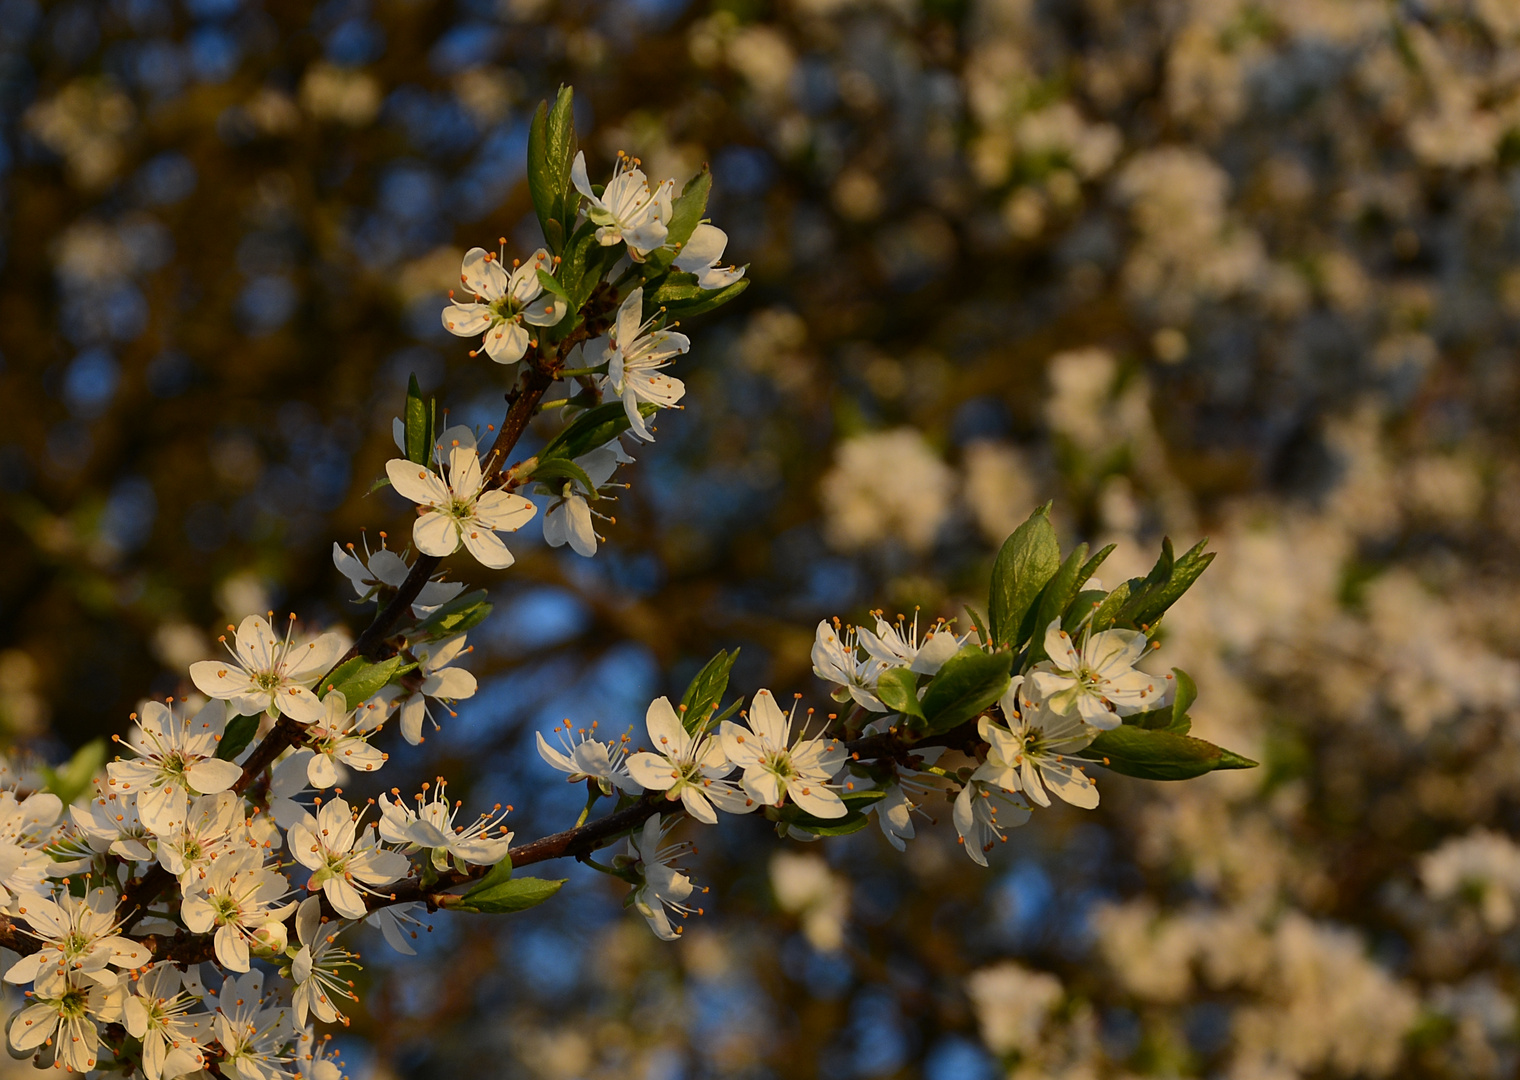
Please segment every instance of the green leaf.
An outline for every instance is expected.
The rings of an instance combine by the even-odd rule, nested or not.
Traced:
[[[548,272],[540,268],[536,271],[537,279],[544,290],[564,300],[568,303],[570,296],[558,279]]]
[[[1185,780],[1216,770],[1254,768],[1258,763],[1205,741],[1169,731],[1148,729],[1137,725],[1125,724],[1118,728],[1102,732],[1079,756],[1102,764],[1113,771],[1138,778],[1157,780]]]
[[[700,731],[709,729],[711,715],[720,703],[727,688],[732,667],[740,651],[736,649],[731,653],[721,650],[694,676],[682,697],[680,715],[687,731],[694,734]]]
[[[921,729],[927,720],[917,694],[917,675],[906,668],[893,668],[882,673],[878,679],[876,690],[878,698],[892,710],[919,721],[914,727]]]
[[[433,401],[423,399],[416,376],[412,374],[409,379],[404,418],[404,437],[407,459],[426,468],[430,467],[433,445],[436,439],[436,407]]]
[[[582,467],[569,458],[556,457],[545,460],[540,458],[537,464],[529,475],[532,479],[545,482],[558,478],[573,480],[578,484],[583,495],[588,499],[593,501],[599,498],[597,491],[589,476]]]
[[[1044,638],[1046,628],[1054,621],[1060,618],[1077,594],[1089,546],[1084,543],[1078,545],[1061,564],[1056,573],[1041,592],[1039,600],[1032,608],[1033,616],[1025,621],[1029,624],[1027,632],[1030,643],[1025,663],[1026,670],[1045,657]]]
[[[408,635],[409,640],[434,639],[443,638],[472,629],[483,621],[491,613],[492,605],[485,600],[488,594],[485,590],[476,590],[461,595],[442,605],[414,628]]]
[[[550,459],[574,459],[607,443],[629,429],[630,425],[623,402],[615,401],[600,405],[585,411],[545,445],[538,455],[540,463]],[[642,402],[639,407],[641,415],[647,418],[659,410],[652,402]]]
[[[457,900],[448,901],[446,905],[449,910],[494,914],[518,912],[541,904],[559,891],[566,879],[545,879],[526,877],[501,881],[487,889],[473,889]]]
[[[984,644],[990,640],[987,628],[986,619],[979,614],[977,610],[969,605],[966,605],[965,609],[973,625],[977,632],[979,641]]]
[[[926,731],[931,734],[947,731],[972,718],[997,701],[1009,687],[1012,654],[1006,650],[988,654],[977,646],[967,645],[947,661],[929,683],[920,704],[926,720]]]
[[[377,663],[372,662],[363,657],[354,657],[344,662],[325,678],[318,688],[318,696],[323,697],[332,692],[341,692],[352,708],[368,700],[386,686],[399,674],[405,660],[398,655]]]
[[[1076,582],[1078,589],[1089,581],[1096,571],[1118,546],[1112,543],[1100,550],[1082,566]]]
[[[1132,582],[1124,582],[1108,594],[1094,613],[1090,624],[1093,633],[1112,628],[1119,613],[1128,601]]]
[[[689,300],[673,300],[666,303],[666,315],[672,318],[688,318],[707,313],[735,299],[749,287],[750,281],[747,277],[718,290],[703,290],[696,298]]]
[[[1173,668],[1172,672],[1176,683],[1172,708],[1174,730],[1177,724],[1188,721],[1187,711],[1197,699],[1197,685],[1182,669]]]
[[[256,734],[260,720],[259,716],[240,715],[233,718],[226,724],[223,735],[218,743],[215,756],[220,759],[230,761],[236,758],[249,744]]]
[[[1059,544],[1049,517],[1050,503],[1032,514],[1003,544],[994,566],[989,603],[990,627],[996,644],[1016,649],[1021,646],[1020,629],[1029,610],[1043,589],[1060,568]]]
[[[372,494],[377,491],[387,487],[391,486],[392,482],[388,476],[382,475],[373,482],[366,494]]]
[[[105,739],[94,739],[78,749],[68,761],[55,770],[46,766],[41,766],[45,790],[52,792],[66,805],[72,804],[75,800],[89,791],[91,782],[96,773],[104,766],[107,755],[107,745]]]
[[[571,184],[570,175],[577,148],[573,119],[573,93],[570,87],[561,87],[552,109],[543,101],[534,115],[529,131],[527,172],[530,194],[543,232],[552,254],[562,254],[564,229],[575,219],[567,208],[578,204],[579,197]]]
[[[1077,593],[1067,608],[1062,621],[1062,628],[1069,634],[1075,634],[1083,620],[1094,614],[1101,606],[1108,594],[1101,590],[1084,590]]]
[[[651,318],[667,305],[696,300],[703,296],[705,291],[700,286],[695,274],[678,271],[672,271],[659,279],[653,288],[646,287],[643,296],[643,315],[645,319]]]
[[[476,882],[462,895],[462,899],[467,900],[483,892],[491,889],[511,879],[513,870],[510,854],[495,865],[480,879]]]
[[[666,245],[647,255],[641,268],[645,282],[659,278],[671,265],[704,217],[711,186],[711,172],[705,164],[701,171],[686,183],[680,195],[673,200],[671,218],[667,225]]]
[[[1182,556],[1173,560],[1170,541],[1163,540],[1163,556],[1144,581],[1141,589],[1132,592],[1132,597],[1118,617],[1117,624],[1138,627],[1153,626],[1161,617],[1191,586],[1215,558],[1215,552],[1204,553],[1207,539],[1202,540]],[[1165,567],[1165,575],[1159,573]]]
[[[847,807],[847,813],[839,818],[826,819],[815,817],[789,802],[781,807],[766,807],[766,815],[772,820],[785,821],[788,826],[820,836],[833,836],[848,835],[864,828],[868,820],[865,812],[871,804],[884,797],[887,792],[879,789],[841,793],[841,798]]]

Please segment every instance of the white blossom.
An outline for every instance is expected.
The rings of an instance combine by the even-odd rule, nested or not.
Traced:
[[[584,346],[583,354],[609,366],[602,386],[617,394],[623,402],[632,433],[642,440],[652,442],[653,436],[639,407],[642,402],[652,403],[660,408],[673,408],[685,394],[683,381],[663,373],[673,358],[690,350],[690,340],[685,334],[653,327],[658,315],[646,321],[643,317],[643,291],[641,287],[633,290],[621,305],[609,334]]]
[[[147,963],[152,955],[147,948],[117,933],[119,921],[116,917],[118,895],[114,892],[100,887],[77,899],[64,891],[54,900],[35,895],[19,897],[16,911],[29,927],[28,933],[41,944],[37,951],[21,958],[5,972],[4,981],[14,984],[30,983],[46,970],[77,972],[92,977],[104,985],[114,985],[114,977],[104,970],[109,966],[132,968]]]
[[[358,968],[355,954],[335,944],[342,926],[329,930],[323,923],[320,897],[312,896],[301,902],[296,915],[296,928],[301,947],[291,962],[290,977],[296,985],[292,997],[296,1025],[305,1028],[308,1014],[323,1022],[348,1021],[333,1001],[334,997],[358,1002],[346,974]]]
[[[455,446],[449,452],[445,479],[429,469],[405,459],[391,459],[387,464],[387,473],[396,491],[423,509],[413,527],[413,538],[420,552],[437,557],[451,555],[463,544],[476,560],[490,569],[506,569],[515,559],[495,532],[514,532],[533,518],[537,507],[527,498],[500,490],[485,490],[486,481],[477,453],[473,447]]]
[[[1082,721],[1100,730],[1118,728],[1122,717],[1161,707],[1170,699],[1174,676],[1153,676],[1134,667],[1149,647],[1145,633],[1117,628],[1092,634],[1086,630],[1080,652],[1057,618],[1045,630],[1044,647],[1050,659],[1037,665],[1027,678],[1043,705],[1062,715],[1076,711]]]
[[[822,735],[790,741],[795,708],[784,714],[768,690],[756,692],[746,717],[748,729],[726,719],[720,726],[720,742],[727,759],[744,770],[740,783],[747,794],[759,803],[779,807],[787,797],[802,810],[819,818],[840,818],[849,811],[831,782],[848,757],[841,743]]]
[[[476,246],[465,254],[461,268],[460,281],[477,301],[466,303],[452,303],[443,309],[442,320],[445,329],[459,338],[483,335],[483,349],[492,360],[501,364],[514,363],[522,358],[530,343],[530,336],[523,324],[552,327],[565,315],[564,305],[552,293],[546,295],[537,274],[541,270],[549,273],[555,265],[545,249],[540,248],[524,263],[515,263],[509,275],[499,256]]]
[[[343,768],[361,772],[372,772],[381,768],[388,756],[370,744],[369,740],[378,730],[385,717],[385,709],[379,703],[369,702],[351,711],[342,691],[332,690],[323,699],[326,708],[322,719],[312,725],[308,732],[309,747],[313,752],[308,762],[307,776],[312,787],[323,790],[340,782]]]
[[[358,817],[344,799],[336,798],[323,804],[315,816],[308,814],[288,829],[288,841],[292,854],[299,863],[313,872],[306,887],[311,891],[322,890],[335,911],[344,918],[359,919],[369,913],[362,894],[381,895],[374,887],[391,884],[407,874],[410,864],[403,855],[380,848],[376,842],[373,823],[361,827]]]
[[[9,1030],[10,1043],[17,1051],[28,1053],[51,1041],[56,1063],[64,1068],[83,1074],[92,1071],[97,1064],[100,1036],[97,1022],[114,1022],[120,1020],[124,992],[116,975],[97,977],[88,972],[71,968],[67,970],[52,969],[40,974],[32,992],[31,1004],[19,1011],[11,1022]]]
[[[214,1015],[203,1011],[192,1012],[200,1003],[200,998],[185,988],[182,973],[173,963],[165,962],[154,965],[131,984],[131,992],[123,1000],[123,1021],[128,1033],[142,1042],[142,1070],[147,1080],[171,1080],[202,1068],[205,1058],[202,1047],[214,1038]]]
[[[177,717],[168,705],[148,701],[136,719],[140,733],[138,758],[114,761],[106,765],[110,788],[136,796],[138,813],[145,827],[159,837],[171,834],[185,824],[190,800],[199,795],[220,793],[232,787],[241,776],[241,767],[215,756],[226,726],[227,710],[222,701],[213,700],[192,716],[185,715],[183,708]]]
[[[632,872],[638,879],[632,898],[632,905],[647,921],[658,938],[667,941],[675,940],[684,931],[681,926],[671,926],[668,910],[685,917],[694,911],[702,915],[703,909],[690,907],[685,903],[696,890],[688,876],[668,864],[691,850],[685,843],[661,846],[673,823],[663,825],[659,814],[655,814],[646,819],[642,827],[628,837],[626,854],[615,857],[614,865]]]
[[[857,643],[857,629],[846,631],[836,619],[832,622],[823,619],[817,626],[811,654],[814,673],[821,679],[835,685],[834,700],[842,703],[853,699],[860,706],[874,712],[889,712],[874,692],[881,673],[894,665],[869,653],[862,659]]]
[[[696,227],[688,241],[674,258],[674,265],[678,270],[696,275],[699,287],[705,290],[715,290],[724,288],[743,278],[746,270],[732,266],[721,267],[717,265],[723,254],[728,241],[727,233],[709,223],[701,223]]]
[[[217,961],[230,971],[248,972],[250,944],[261,927],[272,920],[283,920],[295,907],[294,902],[283,902],[290,885],[283,874],[265,866],[262,850],[250,847],[237,849],[218,858],[212,865],[205,879],[198,882],[197,892],[184,898],[181,917],[192,933],[205,934],[214,930],[213,945]]]
[[[294,1061],[287,1049],[297,1036],[288,1007],[268,1007],[263,990],[263,973],[255,970],[237,977],[227,976],[215,998],[217,1039],[225,1055],[222,1064],[224,1075],[230,1067],[241,1080],[290,1080],[286,1066]]]
[[[424,784],[424,792],[416,797],[417,808],[414,812],[398,795],[394,803],[381,794],[379,801],[382,816],[379,826],[380,837],[386,842],[402,846],[408,851],[426,850],[435,869],[445,872],[451,860],[462,873],[470,865],[495,865],[507,856],[513,835],[504,825],[505,813],[498,804],[491,813],[482,813],[468,825],[455,825],[454,820],[461,804],[457,802],[450,808],[446,792],[446,782],[439,778],[434,785]]]
[[[283,642],[275,637],[269,623],[258,615],[248,615],[235,630],[235,649],[228,647],[232,663],[210,660],[191,664],[190,675],[197,688],[210,697],[228,702],[235,715],[282,714],[297,722],[306,724],[320,717],[321,705],[311,687],[335,664],[345,649],[341,636],[330,632],[305,643],[292,642],[289,627]],[[218,640],[226,646],[225,635]]]
[[[586,474],[592,485],[592,491],[583,491],[579,480],[567,480],[561,485],[558,496],[545,515],[543,526],[545,540],[552,548],[567,544],[578,554],[588,558],[595,555],[599,538],[596,532],[593,518],[602,516],[591,509],[587,498],[608,484],[618,465],[632,463],[635,459],[625,453],[618,438],[573,460]]]
[[[900,614],[895,624],[889,623],[876,612],[876,628],[874,633],[862,627],[856,631],[859,643],[871,657],[890,667],[907,667],[912,673],[933,675],[970,639],[970,633],[957,637],[943,620],[937,621],[920,641],[918,633],[918,614],[915,610],[913,622],[908,625]]]
[[[576,189],[587,202],[586,214],[588,219],[597,225],[596,237],[601,246],[612,246],[620,242],[626,242],[630,258],[640,263],[648,253],[664,246],[667,235],[667,223],[671,218],[674,181],[668,180],[651,189],[638,160],[619,151],[613,175],[600,196],[596,195],[590,183],[583,153],[578,153],[572,165],[571,178]]]
[[[420,686],[400,701],[399,720],[403,736],[410,745],[418,745],[424,741],[423,729],[424,721],[432,722],[435,730],[441,729],[428,706],[429,699],[448,705],[474,696],[478,688],[476,677],[470,672],[450,665],[467,651],[465,633],[415,646],[413,652],[419,662]]]
[[[646,713],[646,727],[654,749],[635,753],[628,758],[628,770],[635,780],[647,790],[664,792],[671,802],[679,799],[692,818],[707,824],[717,824],[717,815],[713,805],[730,813],[745,813],[754,808],[754,802],[725,779],[734,769],[716,738],[707,732],[694,737],[688,733],[667,698],[661,697],[651,703]]]
[[[560,735],[563,750],[555,749],[541,732],[536,733],[537,750],[542,759],[552,767],[567,774],[568,783],[576,783],[586,780],[595,780],[605,796],[611,795],[614,789],[630,794],[638,794],[644,789],[629,773],[626,764],[629,742],[627,735],[615,742],[605,742],[592,737],[597,726],[594,721],[591,728],[572,732],[568,719],[563,726],[553,730]]]
[[[979,865],[987,866],[986,853],[991,850],[996,840],[1006,841],[1006,830],[1024,824],[1029,819],[1031,811],[1022,796],[1009,794],[984,781],[970,780],[964,785],[953,806],[952,818],[962,845],[970,858]]]
[[[336,568],[348,578],[361,600],[372,599],[381,588],[399,589],[412,569],[401,555],[383,546],[374,552],[369,552],[366,539],[365,555],[361,558],[353,544],[348,544],[346,551],[334,541],[333,560]],[[464,591],[463,582],[448,582],[432,579],[425,583],[410,607],[416,618],[425,618]]]

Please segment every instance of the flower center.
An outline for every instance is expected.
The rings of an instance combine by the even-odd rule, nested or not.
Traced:
[[[58,1010],[61,1016],[67,1019],[81,1019],[86,1015],[88,1007],[88,997],[85,991],[75,988],[71,988],[62,995],[58,1002]]]

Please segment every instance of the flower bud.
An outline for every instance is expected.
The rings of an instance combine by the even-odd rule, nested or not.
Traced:
[[[255,951],[277,954],[281,953],[286,949],[288,942],[288,931],[282,922],[272,920],[262,925],[254,934],[252,946]]]

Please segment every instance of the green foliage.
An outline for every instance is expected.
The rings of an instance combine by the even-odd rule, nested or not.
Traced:
[[[39,769],[44,780],[44,789],[58,796],[66,806],[89,791],[92,778],[104,766],[107,755],[106,740],[97,738],[80,747],[69,760],[55,770],[45,765]]]
[[[749,287],[750,281],[747,277],[737,281],[721,289],[713,290],[700,290],[696,296],[689,299],[671,300],[665,304],[666,315],[671,318],[688,318],[707,313],[734,300]]]
[[[907,668],[892,668],[882,673],[878,679],[876,691],[878,698],[891,709],[918,722],[913,727],[920,729],[926,726],[927,720],[917,694],[918,677]]]
[[[225,760],[233,760],[248,746],[256,734],[260,720],[259,716],[240,715],[231,719],[226,725],[222,737],[217,746],[216,757]]]
[[[1031,608],[1048,582],[1057,574],[1061,564],[1058,540],[1049,518],[1050,507],[1048,503],[1036,511],[1007,538],[998,555],[994,566],[989,603],[990,626],[995,644],[1016,649],[1022,645],[1024,638],[1021,629]]]
[[[475,886],[457,900],[446,903],[449,910],[490,914],[514,913],[536,906],[551,898],[563,885],[566,879],[546,879],[527,877],[499,881],[487,887]]]
[[[1171,605],[1182,596],[1213,560],[1214,553],[1204,553],[1207,539],[1202,540],[1180,558],[1174,558],[1170,538],[1165,538],[1162,545],[1162,552],[1151,572],[1143,579],[1132,579],[1129,583],[1129,597],[1115,617],[1114,625],[1131,628],[1147,628],[1154,625]]]
[[[470,630],[481,623],[492,612],[492,605],[486,601],[487,594],[486,590],[475,590],[456,597],[442,605],[414,628],[407,637],[412,640],[427,640],[440,639]]]
[[[566,233],[574,222],[580,198],[571,181],[571,170],[578,148],[574,125],[572,88],[565,86],[560,88],[552,109],[547,102],[541,102],[533,118],[529,131],[527,173],[530,195],[550,254],[560,255],[565,250]]]
[[[1102,764],[1113,771],[1137,778],[1155,780],[1185,780],[1216,770],[1255,768],[1256,762],[1202,740],[1167,730],[1158,730],[1127,724],[1113,730],[1103,732],[1079,756]]]
[[[766,816],[772,820],[785,823],[789,827],[820,836],[837,836],[848,835],[864,828],[869,821],[866,812],[874,802],[886,796],[884,790],[875,789],[857,792],[841,792],[841,797],[847,808],[847,813],[839,818],[827,819],[815,817],[789,802],[780,807],[766,807]]]
[[[397,677],[416,665],[404,665],[404,658],[398,655],[379,662],[372,662],[363,657],[354,657],[343,662],[326,677],[318,688],[318,696],[323,697],[332,692],[341,692],[350,706],[356,706],[372,697]]]
[[[543,463],[551,459],[574,459],[609,442],[629,429],[630,424],[622,401],[613,401],[591,408],[580,415],[547,443],[537,456],[541,468]],[[639,404],[640,415],[649,418],[657,412],[657,406],[647,401]]]
[[[1084,542],[1073,549],[1041,592],[1038,600],[1031,608],[1033,614],[1026,632],[1030,642],[1025,667],[1031,666],[1046,656],[1044,645],[1045,628],[1053,621],[1061,617],[1075,598],[1082,582],[1088,548]]]
[[[424,400],[415,374],[411,374],[404,409],[404,440],[407,460],[427,468],[431,467],[432,450],[437,437],[436,416],[436,401],[432,399]]]
[[[721,650],[694,676],[681,699],[681,718],[686,730],[694,734],[711,726],[710,722],[717,722],[713,714],[719,705],[726,690],[733,665],[740,651],[736,649],[731,653]]]
[[[583,468],[570,458],[562,457],[546,459],[539,458],[531,470],[526,473],[526,477],[545,482],[556,479],[574,480],[588,500],[597,500],[599,496],[595,486]]]
[[[989,654],[977,646],[967,645],[947,661],[928,684],[920,704],[924,718],[923,731],[930,735],[945,732],[974,717],[997,701],[1009,687],[1013,654],[1005,649]]]

